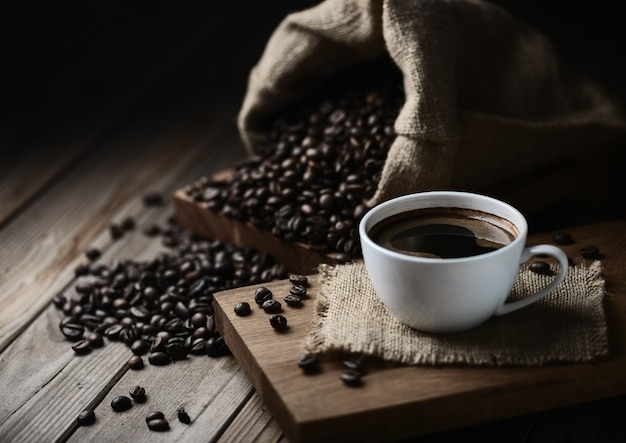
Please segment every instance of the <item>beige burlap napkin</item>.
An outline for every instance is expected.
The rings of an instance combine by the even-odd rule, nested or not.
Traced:
[[[378,299],[362,263],[335,266],[321,265],[319,275],[321,286],[316,305],[316,314],[313,328],[304,344],[306,352],[315,354],[330,350],[371,355],[389,361],[413,365],[463,364],[468,365],[541,365],[552,362],[587,362],[608,356],[608,341],[603,305],[605,287],[600,261],[595,261],[589,265],[581,264],[570,268],[566,279],[553,292],[537,303],[507,315],[493,318],[472,330],[451,334],[430,334],[419,332],[399,322]],[[553,277],[533,273],[523,266],[510,297],[515,300],[535,291]]]

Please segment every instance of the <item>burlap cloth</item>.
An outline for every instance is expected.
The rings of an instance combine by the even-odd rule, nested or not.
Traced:
[[[543,35],[493,3],[480,0],[327,0],[312,8],[288,15],[273,32],[259,61],[250,72],[248,87],[238,118],[241,137],[251,153],[266,138],[270,122],[278,115],[308,96],[322,94],[327,80],[340,70],[382,57],[391,59],[401,72],[406,99],[394,125],[397,136],[389,152],[376,193],[368,203],[372,205],[399,195],[436,188],[458,188],[476,190],[524,176],[553,164],[564,158],[571,159],[599,152],[624,138],[626,125],[620,110],[598,85],[564,66],[552,45]]]
[[[375,356],[388,361],[412,365],[464,364],[469,365],[541,365],[553,362],[585,362],[608,356],[608,341],[603,305],[605,287],[600,261],[595,261],[589,265],[581,264],[570,268],[566,278],[553,292],[540,301],[510,314],[493,318],[472,330],[450,334],[431,334],[419,332],[396,320],[377,297],[362,263],[335,266],[321,265],[319,271],[321,287],[316,303],[316,314],[313,327],[304,344],[305,352],[316,354],[327,351],[341,351]],[[547,279],[552,277],[533,273],[523,266],[510,297],[515,300],[544,286]]]

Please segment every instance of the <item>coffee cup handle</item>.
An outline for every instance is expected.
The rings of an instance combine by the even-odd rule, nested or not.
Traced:
[[[531,295],[520,300],[503,304],[495,313],[496,316],[507,314],[514,311],[527,306],[541,299],[553,290],[565,279],[569,264],[568,259],[564,251],[557,247],[550,245],[545,244],[541,245],[529,246],[524,249],[520,260],[520,264],[527,262],[532,256],[541,255],[548,255],[556,259],[560,265],[556,277],[546,287]]]

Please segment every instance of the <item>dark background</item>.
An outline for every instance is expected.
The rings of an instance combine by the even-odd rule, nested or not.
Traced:
[[[319,1],[299,0],[258,1],[254,0],[229,0],[193,2],[154,2],[149,5],[127,2],[82,2],[69,7],[62,3],[21,1],[0,10],[0,162],[31,149],[45,149],[45,143],[34,143],[55,133],[60,137],[99,123],[105,119],[123,121],[125,114],[136,112],[149,101],[153,107],[157,96],[160,106],[182,112],[203,101],[233,125],[244,94],[248,72],[258,59],[271,32],[288,13],[314,5]],[[621,61],[626,49],[625,15],[619,2],[604,0],[493,0],[541,31],[551,39],[563,61],[596,80],[618,101],[626,106],[626,65]],[[624,194],[623,180],[617,177],[614,188],[617,199]],[[555,212],[572,211],[571,206],[554,207]],[[624,215],[613,207],[604,216]],[[590,221],[581,216],[580,222]]]

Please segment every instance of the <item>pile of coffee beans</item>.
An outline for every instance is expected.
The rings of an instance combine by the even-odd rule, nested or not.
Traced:
[[[120,260],[108,265],[99,263],[100,251],[91,247],[86,253],[88,263],[78,266],[76,270],[77,281],[72,295],[57,295],[52,302],[65,314],[59,325],[65,339],[73,342],[73,349],[77,355],[86,354],[110,341],[121,341],[135,354],[127,361],[131,370],[144,368],[143,355],[148,355],[148,361],[154,365],[166,365],[172,361],[185,359],[190,355],[206,355],[217,357],[229,354],[229,349],[215,327],[213,316],[213,293],[220,290],[260,283],[288,277],[282,265],[276,263],[271,256],[243,246],[236,246],[216,240],[203,239],[180,227],[171,218],[165,227],[159,227],[162,243],[170,249],[147,261]]]
[[[357,225],[366,210],[364,202],[374,194],[390,146],[396,136],[393,125],[404,100],[401,77],[398,69],[388,61],[358,67],[335,77],[332,83],[324,87],[322,98],[304,103],[276,118],[269,129],[267,143],[257,147],[259,154],[236,164],[231,180],[217,181],[204,176],[196,183],[185,187],[186,194],[198,202],[205,202],[209,208],[237,220],[250,223],[283,239],[306,244],[312,250],[337,253],[339,263],[360,256]]]

